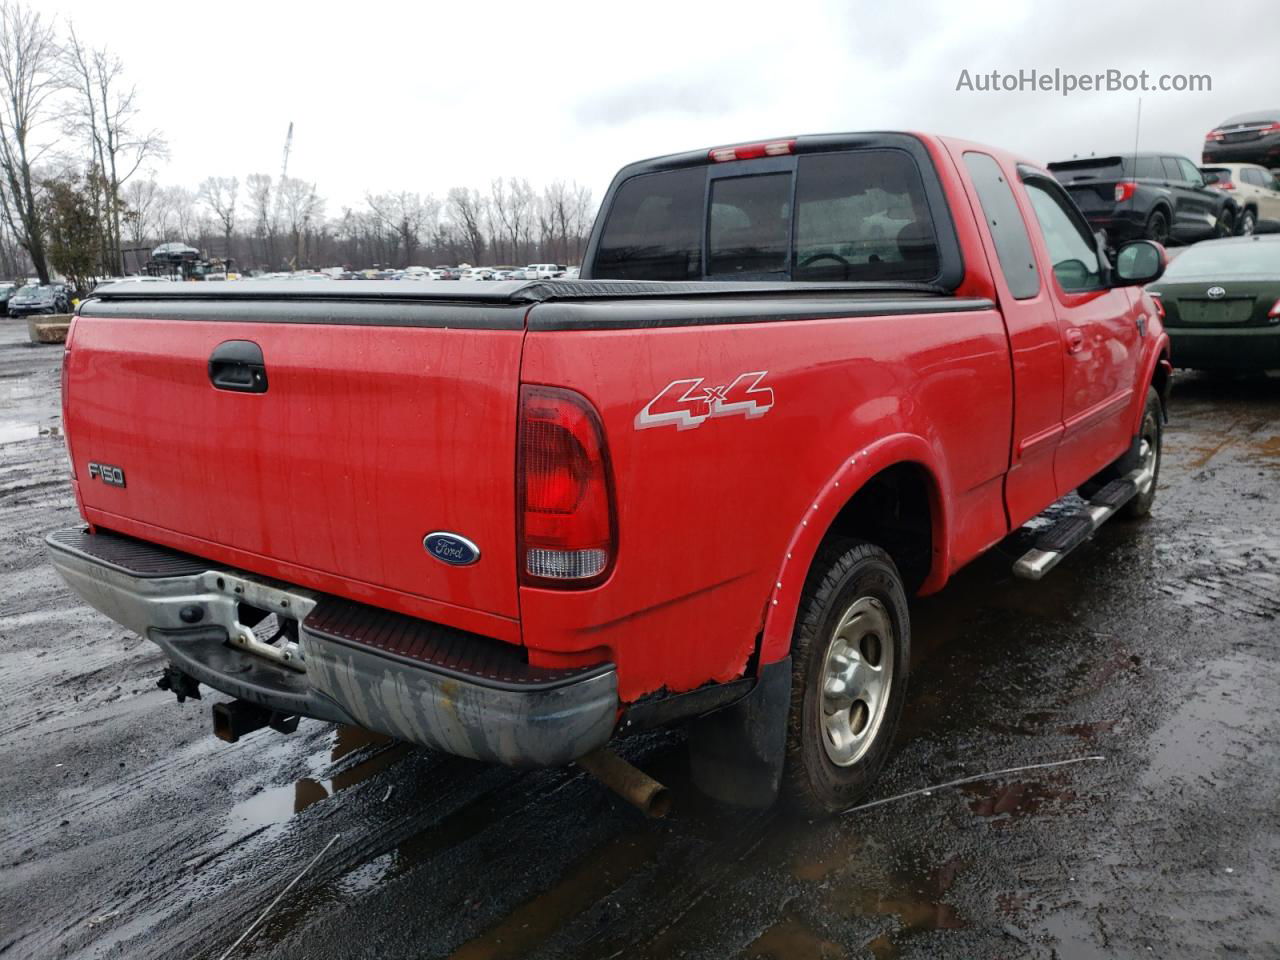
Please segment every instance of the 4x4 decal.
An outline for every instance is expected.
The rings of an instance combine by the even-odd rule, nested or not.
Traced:
[[[681,431],[699,426],[709,418],[739,415],[752,419],[761,417],[771,409],[774,403],[774,392],[772,388],[761,385],[768,371],[756,371],[741,374],[729,384],[721,386],[704,386],[705,377],[674,380],[666,386],[636,415],[635,426],[637,430],[674,424]]]

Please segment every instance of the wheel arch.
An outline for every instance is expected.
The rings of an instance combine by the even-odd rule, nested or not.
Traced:
[[[1144,369],[1137,383],[1155,388],[1160,397],[1164,420],[1168,423],[1168,408],[1172,388],[1173,368],[1171,361],[1171,349],[1168,335],[1162,332],[1160,340],[1144,363]],[[1136,436],[1140,428],[1145,404],[1146,391],[1142,390],[1138,399],[1131,433]]]
[[[947,500],[944,476],[929,444],[918,436],[902,434],[886,438],[847,457],[811,501],[789,541],[765,613],[760,662],[769,663],[787,656],[803,589],[820,546],[833,535],[865,539],[886,550],[898,565],[908,594],[938,589],[946,580],[949,564]]]

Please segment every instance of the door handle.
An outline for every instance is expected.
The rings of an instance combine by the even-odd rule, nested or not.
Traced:
[[[1084,346],[1084,333],[1078,328],[1068,328],[1065,333],[1067,352],[1072,354],[1080,352]]]
[[[215,389],[246,393],[266,393],[268,388],[268,382],[263,353],[261,347],[252,341],[240,340],[229,340],[218,345],[208,360],[208,376]]]

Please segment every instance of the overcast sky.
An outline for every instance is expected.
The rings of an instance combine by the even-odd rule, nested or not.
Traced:
[[[540,184],[556,178],[577,179],[600,195],[617,168],[630,160],[687,149],[791,134],[876,129],[925,129],[1010,148],[1038,162],[1133,149],[1137,93],[957,93],[960,72],[1051,70],[1210,74],[1212,92],[1144,94],[1141,148],[1178,150],[1198,161],[1204,133],[1230,114],[1280,106],[1276,45],[1280,26],[1273,0],[1237,0],[1218,14],[1166,2],[1059,2],[1014,9],[1002,4],[881,0],[870,2],[590,2],[442,4],[428,2],[162,3],[127,0],[40,0],[35,6],[121,56],[140,93],[146,120],[167,136],[172,156],[155,170],[159,180],[194,187],[207,175],[278,174],[286,128],[296,125],[289,173],[316,182],[332,216],[370,192],[405,189],[442,195],[453,185],[484,188],[492,176],[522,175]]]

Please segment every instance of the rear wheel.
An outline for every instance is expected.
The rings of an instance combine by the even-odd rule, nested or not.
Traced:
[[[1144,229],[1144,236],[1148,239],[1163,245],[1167,244],[1169,240],[1169,221],[1165,212],[1160,208],[1151,213],[1147,219]]]
[[[1252,209],[1246,209],[1242,215],[1240,222],[1239,233],[1243,236],[1253,235],[1256,229],[1257,217],[1256,212]]]
[[[787,734],[784,787],[790,801],[806,814],[822,816],[849,807],[867,791],[888,755],[905,697],[910,645],[909,622],[905,593],[898,570],[885,550],[861,541],[839,539],[820,549],[805,587],[792,646],[792,692]]]
[[[1214,237],[1219,239],[1229,237],[1234,234],[1234,226],[1235,218],[1232,211],[1224,208],[1218,216],[1215,226]]]

